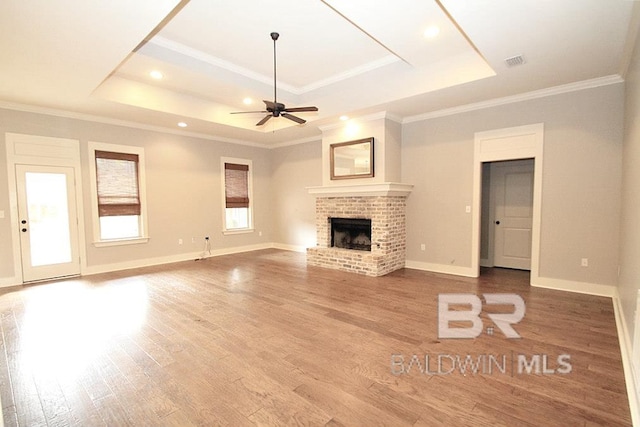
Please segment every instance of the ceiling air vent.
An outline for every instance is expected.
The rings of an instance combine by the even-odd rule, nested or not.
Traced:
[[[525,63],[525,58],[521,55],[517,55],[512,57],[507,58],[504,60],[508,67],[512,67],[521,65]]]

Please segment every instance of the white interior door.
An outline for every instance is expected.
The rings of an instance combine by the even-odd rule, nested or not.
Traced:
[[[30,282],[58,277],[78,275],[80,271],[78,244],[78,232],[74,170],[70,167],[24,165],[16,165],[16,178],[19,220],[20,236],[23,282]]]
[[[527,270],[531,269],[532,232],[533,212],[534,159],[516,161],[496,162],[491,164],[491,190],[494,207],[494,266],[501,267]]]

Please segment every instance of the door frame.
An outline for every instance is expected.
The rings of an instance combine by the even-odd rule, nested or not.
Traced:
[[[16,168],[17,164],[44,166],[59,166],[73,168],[75,177],[76,211],[77,218],[80,274],[83,274],[86,269],[86,252],[84,219],[82,178],[81,167],[80,144],[79,140],[12,133],[5,133],[9,194],[12,248],[14,271],[14,277],[8,282],[3,281],[2,285],[8,286],[23,284],[24,280],[22,270],[22,258],[20,244]]]
[[[542,185],[544,130],[544,123],[538,123],[529,125],[478,132],[474,136],[473,194],[472,195],[472,240],[471,269],[477,278],[480,274],[481,242],[481,209],[482,187],[482,167],[483,163],[498,161],[527,159],[534,158],[533,218],[532,229],[531,272],[530,284],[534,285],[538,282],[539,274],[541,221]],[[515,143],[510,139],[519,138]]]

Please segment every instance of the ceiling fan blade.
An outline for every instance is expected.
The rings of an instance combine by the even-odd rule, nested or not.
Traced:
[[[231,114],[239,114],[256,113],[268,113],[268,111],[264,110],[260,111],[250,111],[234,112],[229,113]]]
[[[318,108],[314,106],[310,106],[308,107],[300,107],[286,108],[282,111],[287,112],[309,112],[318,111]]]
[[[287,113],[282,113],[281,116],[298,123],[301,124],[307,123],[305,122],[307,121],[291,114]]]
[[[256,126],[260,126],[266,123],[272,116],[271,114],[268,114],[261,120],[256,124]]]

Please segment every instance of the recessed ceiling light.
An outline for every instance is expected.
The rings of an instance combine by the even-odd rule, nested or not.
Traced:
[[[349,119],[349,117],[345,115],[341,115],[339,119],[342,121],[345,121]]]
[[[154,70],[150,72],[150,76],[154,79],[159,80],[163,78],[164,77],[162,73],[161,72],[157,70]]]
[[[243,99],[243,103],[246,105],[249,105],[253,103],[253,100],[250,98],[248,97]]]
[[[182,128],[184,128],[188,126],[187,123],[183,122],[179,122],[177,125]]]
[[[437,26],[429,26],[424,32],[424,37],[428,39],[430,39],[434,38],[438,36],[440,32],[440,28]]]

